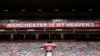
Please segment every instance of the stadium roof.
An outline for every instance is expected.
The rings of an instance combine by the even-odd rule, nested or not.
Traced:
[[[20,9],[18,10],[22,9],[33,10],[37,11],[35,10],[39,9],[48,10],[51,11],[49,10],[59,9],[63,11],[64,10],[69,10],[73,9],[82,10],[86,10],[91,8],[94,9],[98,8],[99,11],[98,5],[100,5],[99,0],[1,0],[0,7],[2,9],[9,9],[14,10],[12,9],[16,10]]]
[[[99,0],[0,0],[0,18],[5,17],[27,17],[27,16],[32,17],[36,17],[34,16],[38,17],[47,16],[47,17],[49,16],[53,17],[52,16],[56,17],[61,16],[59,17],[74,16],[82,16],[80,15],[85,16],[93,16],[93,15],[97,17],[98,16],[100,16],[100,11],[99,4],[100,6]],[[93,12],[90,12],[91,11]]]

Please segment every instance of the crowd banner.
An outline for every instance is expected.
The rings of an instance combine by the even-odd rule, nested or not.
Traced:
[[[0,25],[1,27],[10,28],[55,28],[59,27],[62,28],[75,27],[98,27],[94,25],[96,24],[92,23],[4,23]],[[100,23],[99,26],[100,28]]]

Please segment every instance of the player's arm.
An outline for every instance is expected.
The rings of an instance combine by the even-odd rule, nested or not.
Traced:
[[[40,47],[40,48],[44,48],[45,44],[41,46]]]
[[[42,46],[40,46],[40,48],[45,48]]]
[[[57,44],[52,44],[54,45],[54,48],[58,47],[55,45]]]

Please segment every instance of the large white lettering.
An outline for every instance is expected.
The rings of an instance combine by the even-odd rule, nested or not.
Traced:
[[[38,27],[36,28],[41,27],[94,27],[94,23],[24,23],[26,24],[22,23],[13,23],[15,24],[11,23],[9,24],[8,24],[4,27],[13,28],[24,28],[31,27],[35,28]]]

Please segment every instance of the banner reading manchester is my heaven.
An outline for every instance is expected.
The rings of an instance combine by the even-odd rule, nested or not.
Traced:
[[[5,23],[0,25],[2,26],[0,27],[11,28],[55,28],[59,27],[62,28],[75,27],[95,27],[95,24],[93,23]]]

